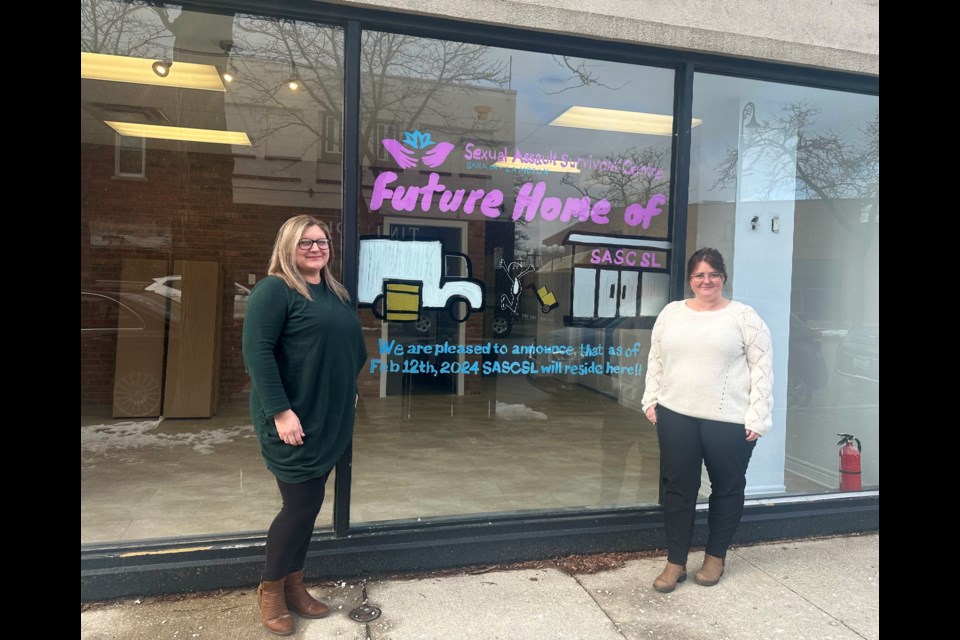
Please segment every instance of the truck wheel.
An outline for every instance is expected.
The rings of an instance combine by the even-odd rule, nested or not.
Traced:
[[[418,317],[414,324],[416,330],[421,333],[427,333],[431,330],[432,326],[432,321],[429,315],[421,313]]]
[[[471,309],[470,302],[465,298],[461,296],[457,296],[450,299],[446,306],[447,311],[452,319],[457,322],[465,322],[469,317],[471,313]]]
[[[495,337],[500,338],[508,336],[512,328],[512,323],[509,317],[503,316],[495,316],[492,321],[492,330]]]
[[[383,294],[379,294],[374,300],[371,306],[371,311],[377,319],[382,320],[385,318],[385,297]]]

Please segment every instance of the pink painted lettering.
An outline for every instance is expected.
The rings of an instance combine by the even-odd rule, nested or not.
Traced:
[[[654,194],[650,199],[645,207],[638,203],[632,204],[625,208],[624,217],[625,222],[630,226],[637,226],[638,224],[644,229],[648,229],[650,225],[652,218],[662,213],[660,206],[666,202],[666,197],[662,194]]]

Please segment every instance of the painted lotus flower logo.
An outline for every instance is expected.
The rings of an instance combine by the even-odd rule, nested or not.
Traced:
[[[431,138],[431,134],[417,130],[412,132],[404,132],[403,141],[388,138],[381,141],[386,150],[401,168],[414,168],[420,162],[433,169],[443,163],[454,148],[454,144],[447,142],[435,143]],[[433,148],[425,151],[431,144]]]

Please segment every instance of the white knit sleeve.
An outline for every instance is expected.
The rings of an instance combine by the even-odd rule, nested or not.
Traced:
[[[651,333],[651,340],[645,380],[645,388],[641,403],[644,413],[651,406],[657,404],[663,377],[663,365],[661,347],[661,339],[665,322],[664,318],[667,314],[668,306],[661,311],[655,323]]]
[[[772,340],[768,327],[752,307],[744,305],[745,309],[741,319],[746,359],[750,372],[750,384],[749,403],[745,418],[745,428],[762,435],[766,434],[772,427],[773,389],[773,363]]]

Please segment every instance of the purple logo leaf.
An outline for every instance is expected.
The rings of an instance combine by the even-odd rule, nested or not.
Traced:
[[[442,142],[437,144],[434,148],[424,153],[421,159],[424,165],[434,168],[443,163],[454,148],[454,144],[447,142]]]
[[[382,144],[397,164],[400,167],[405,169],[417,166],[418,161],[414,156],[413,152],[404,147],[398,140],[392,139],[383,139]]]

